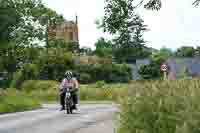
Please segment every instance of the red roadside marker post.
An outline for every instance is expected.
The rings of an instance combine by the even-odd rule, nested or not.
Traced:
[[[160,70],[161,68],[161,70],[164,74],[164,78],[162,79],[167,80],[167,76],[168,66],[166,64],[162,64]]]

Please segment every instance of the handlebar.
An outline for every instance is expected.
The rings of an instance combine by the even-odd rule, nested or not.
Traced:
[[[78,91],[78,88],[70,88],[72,89],[69,88],[68,92],[72,92],[70,93]],[[64,88],[59,91],[61,92],[66,92],[67,90],[67,88]]]

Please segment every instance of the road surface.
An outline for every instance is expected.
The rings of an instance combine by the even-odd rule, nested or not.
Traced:
[[[17,113],[0,115],[0,133],[103,133],[101,132],[108,133],[114,133],[114,116],[115,112],[118,110],[115,104],[93,104],[81,105],[80,107],[80,111],[76,112],[72,115],[64,114],[64,112],[60,112],[59,110],[59,106],[51,104],[52,105],[45,105],[42,109],[31,111]]]

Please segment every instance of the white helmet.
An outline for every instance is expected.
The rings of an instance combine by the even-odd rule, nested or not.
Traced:
[[[74,74],[70,71],[66,71],[65,74],[65,78],[69,79],[68,80],[72,79],[73,75]]]

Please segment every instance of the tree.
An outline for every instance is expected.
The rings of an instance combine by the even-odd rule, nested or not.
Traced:
[[[143,38],[143,32],[147,30],[147,26],[143,24],[145,22],[141,19],[139,15],[135,13],[134,7],[132,3],[133,3],[133,0],[106,0],[105,12],[103,20],[101,26],[104,30],[104,31],[116,36],[114,40],[113,39],[114,45],[114,49],[115,57],[119,60],[117,61],[123,62],[127,60],[129,58],[140,58],[141,56],[140,54],[144,47],[145,42]]]
[[[112,57],[113,52],[112,48],[113,46],[111,41],[108,41],[104,38],[102,37],[99,39],[98,40],[95,44],[96,50],[95,48],[94,54],[95,54],[100,57]]]
[[[9,78],[12,78],[13,73],[16,71],[18,63],[22,61],[23,62],[31,62],[37,55],[35,51],[35,46],[36,48],[38,43],[34,42],[38,40],[43,41],[45,40],[45,34],[44,29],[45,23],[43,23],[43,18],[42,20],[41,16],[48,16],[48,17],[50,24],[57,24],[57,23],[62,21],[63,20],[62,16],[59,15],[54,11],[44,6],[42,2],[39,0],[0,0],[0,23],[1,21],[0,28],[0,53],[3,65],[1,65],[1,69],[6,71],[9,72]]]
[[[182,57],[194,57],[195,55],[195,51],[194,47],[186,46],[184,46],[178,49],[177,50],[175,54],[177,55],[175,56]]]
[[[7,7],[2,7],[0,6],[0,21],[1,22],[0,29],[0,42],[2,45],[4,41],[5,44],[8,40],[9,38],[9,33],[11,29],[11,27],[15,25],[17,22],[17,14],[13,8]],[[2,1],[0,1],[0,4],[1,6],[2,5]],[[1,44],[0,46],[2,46]]]
[[[144,6],[144,8],[151,10],[160,10],[162,6],[162,0],[147,0],[149,1],[145,0],[139,0],[138,3],[134,3],[134,8],[136,8],[142,5]],[[197,6],[195,7],[199,6],[200,0],[193,0],[193,3],[191,0],[192,5]]]
[[[23,45],[30,46],[35,45],[34,41],[37,40],[44,40],[45,37],[44,28],[43,26],[46,24],[42,18],[44,16],[48,16],[48,18],[50,22],[50,24],[55,24],[63,20],[63,17],[59,15],[54,11],[44,6],[42,2],[39,0],[8,0],[4,1],[0,1],[0,7],[1,11],[0,20],[4,24],[0,26],[1,31],[7,31],[2,33],[7,34],[5,35],[0,35],[1,38],[6,36],[6,40],[13,40],[11,41],[16,43],[15,44],[19,45]]]
[[[79,49],[79,54],[90,55],[92,55],[93,52],[91,48],[85,46]]]

